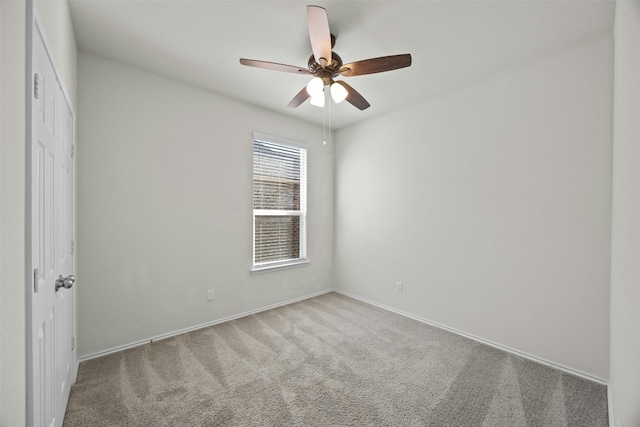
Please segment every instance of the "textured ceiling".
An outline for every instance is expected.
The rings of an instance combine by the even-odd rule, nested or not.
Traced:
[[[242,57],[306,67],[311,51],[306,23],[306,4],[314,4],[326,7],[332,32],[338,38],[334,49],[346,63],[368,58],[395,54],[412,53],[412,67],[373,75],[344,78],[372,104],[368,110],[361,111],[346,103],[331,105],[327,119],[334,129],[430,99],[511,66],[564,49],[612,30],[615,5],[613,1],[550,0],[474,1],[323,1],[312,3],[306,1],[120,0],[70,0],[70,8],[78,47],[111,59],[269,109],[319,124],[323,123],[324,111],[307,103],[295,109],[286,108],[287,104],[310,79],[306,76],[241,66],[238,59]]]

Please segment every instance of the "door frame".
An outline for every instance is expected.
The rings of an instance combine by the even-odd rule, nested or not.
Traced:
[[[34,402],[33,377],[34,373],[33,358],[33,309],[32,311],[34,282],[32,251],[33,247],[32,242],[32,222],[34,213],[31,201],[32,197],[33,172],[32,165],[32,132],[33,84],[33,45],[37,33],[41,39],[47,55],[60,86],[64,98],[70,110],[73,124],[72,131],[72,144],[75,149],[77,136],[76,125],[76,111],[63,81],[59,78],[60,73],[52,53],[53,52],[34,7],[33,0],[26,0],[26,54],[25,117],[26,127],[25,131],[26,139],[26,178],[25,183],[26,189],[25,199],[26,206],[25,253],[26,335],[26,427],[34,427]],[[72,213],[72,235],[75,243],[77,235],[76,179],[76,156],[74,152],[72,168],[73,172],[72,195],[73,204]],[[77,334],[77,294],[74,286],[73,311],[73,318],[72,325],[74,341]],[[76,345],[74,344],[72,374],[72,385],[76,380],[79,364]],[[74,273],[77,269],[77,245],[74,244],[74,249],[72,253]]]

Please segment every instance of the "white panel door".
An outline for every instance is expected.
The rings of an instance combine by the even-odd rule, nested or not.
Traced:
[[[62,426],[71,385],[75,377],[74,341],[73,334],[75,289],[70,286],[75,279],[68,278],[64,287],[56,286],[59,277],[66,278],[74,274],[73,239],[73,116],[60,85],[40,34],[34,25],[32,60],[33,73],[32,112],[32,202],[31,213],[33,282],[31,312],[32,320],[31,340],[32,384],[32,418],[34,426]]]

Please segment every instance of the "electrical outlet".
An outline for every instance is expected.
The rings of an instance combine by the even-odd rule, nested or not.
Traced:
[[[396,291],[399,292],[403,292],[403,283],[401,282],[396,282]]]
[[[208,290],[207,296],[207,300],[210,301],[214,300],[214,290],[212,289],[213,290]]]

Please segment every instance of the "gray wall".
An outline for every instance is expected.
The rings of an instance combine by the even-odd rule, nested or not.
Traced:
[[[24,2],[12,1],[0,1],[0,414],[0,426],[25,426],[26,387],[25,336],[26,332],[25,281],[25,166],[26,162],[25,131],[25,62],[26,42],[25,38],[26,6]]]
[[[187,85],[80,51],[79,59],[78,238],[78,303],[79,355],[85,356],[142,340],[300,297],[331,288],[333,233],[333,156],[322,147],[322,128],[269,112]],[[308,144],[308,249],[310,266],[250,276],[252,257],[252,131]],[[215,302],[206,302],[207,289],[215,289]]]
[[[609,376],[609,308],[613,39],[607,35],[563,53],[513,68],[484,81],[438,99],[341,130],[336,134],[335,283],[344,291],[604,380]],[[404,281],[404,293],[395,292],[395,281]]]
[[[613,426],[640,426],[640,208],[640,0],[621,2],[616,3],[615,32],[615,79],[613,183],[612,259],[611,290],[611,364],[610,387],[613,404],[611,410],[615,419]]]

